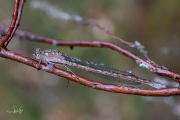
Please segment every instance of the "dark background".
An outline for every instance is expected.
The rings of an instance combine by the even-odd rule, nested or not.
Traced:
[[[178,120],[180,116],[180,106],[179,97],[145,97],[105,92],[92,89],[73,82],[71,81],[67,89],[67,79],[50,74],[43,71],[39,71],[26,65],[2,58],[0,58],[0,119],[9,120],[84,120],[131,120],[145,120],[157,119],[170,120],[168,119]],[[179,65],[180,55],[180,0],[126,0],[74,0],[39,0],[39,1],[48,3],[50,8],[54,6],[72,15],[79,15],[86,19],[91,18],[101,25],[109,30],[116,35],[130,42],[138,41],[143,44],[148,52],[149,57],[157,63],[175,71],[180,74],[180,69]],[[142,55],[136,50],[118,42],[96,28],[91,26],[86,26],[62,19],[51,17],[54,15],[48,13],[42,9],[37,9],[32,7],[33,0],[27,0],[23,12],[20,27],[20,29],[42,35],[52,38],[66,40],[91,40],[89,41],[102,40],[117,43],[142,57]],[[17,37],[14,37],[7,48],[13,51],[31,57],[36,47],[43,49],[56,49],[60,50],[64,53],[83,59],[99,63],[103,63],[108,66],[112,66],[122,70],[129,70],[141,77],[149,79],[169,79],[164,77],[160,77],[152,74],[147,69],[141,68],[132,60],[112,50],[105,48],[75,47],[72,50],[68,47],[55,46],[46,44],[21,40]],[[14,1],[9,0],[0,0],[0,24],[7,26],[11,23]],[[82,70],[70,67],[73,72],[93,80],[109,83],[113,83],[112,82],[101,79]],[[13,110],[13,104],[18,107],[23,106],[23,110],[22,114],[7,113],[6,110]]]

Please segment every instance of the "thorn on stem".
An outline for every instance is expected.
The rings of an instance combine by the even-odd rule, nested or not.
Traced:
[[[67,89],[69,85],[69,80],[68,78],[68,83],[66,87]]]

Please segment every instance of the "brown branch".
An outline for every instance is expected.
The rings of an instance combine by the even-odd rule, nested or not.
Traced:
[[[145,47],[141,45],[138,41],[135,41],[135,43],[131,43],[122,39],[114,34],[110,32],[110,31],[94,21],[95,20],[90,19],[86,20],[82,17],[78,15],[73,15],[63,11],[62,9],[59,9],[50,4],[46,3],[41,6],[42,3],[40,2],[33,2],[33,4],[37,4],[38,7],[35,8],[38,8],[44,11],[50,15],[51,17],[55,17],[52,15],[52,11],[56,12],[57,14],[58,12],[58,16],[55,16],[59,19],[62,19],[68,21],[72,21],[79,24],[91,25],[101,30],[107,34],[108,35],[122,43],[128,45],[130,47],[134,47],[138,49],[144,56],[148,63],[149,63],[158,68],[158,67],[162,67],[162,69],[167,69],[166,67],[162,66],[159,65],[150,59],[147,55],[147,51],[145,51]],[[141,66],[143,66],[147,68],[149,68],[143,64],[140,62],[139,62]],[[68,18],[66,17],[65,16],[65,15],[69,16]],[[51,12],[49,12],[50,10],[51,8]],[[48,9],[45,8],[49,7],[48,8]]]
[[[42,69],[42,70],[56,75],[61,76],[68,79],[80,84],[87,86],[94,89],[106,91],[111,92],[127,94],[139,95],[146,96],[168,96],[179,95],[180,93],[180,89],[176,88],[161,89],[157,90],[143,89],[132,87],[124,86],[120,86],[109,84],[104,84],[100,82],[97,82],[90,80],[78,75],[74,76],[70,73],[61,69],[54,67],[53,66],[52,70],[44,64],[40,64],[40,69]],[[0,48],[0,56],[6,58],[22,63],[35,68],[38,66],[38,62],[32,59],[21,55],[8,50],[3,48]]]
[[[162,67],[156,63],[149,58],[147,54],[147,50],[146,52],[144,48],[146,48],[140,44],[140,43],[136,41],[135,43],[127,42],[129,41],[124,40],[121,38],[112,33],[107,29],[102,26],[94,21],[95,20],[88,19],[90,20],[85,20],[77,23],[81,23],[91,25],[103,31],[104,32],[108,35],[122,43],[128,45],[130,47],[134,47],[136,48],[143,54],[147,61],[148,62],[152,64],[157,67]],[[163,69],[167,69],[167,68],[163,66]]]
[[[166,69],[165,70],[163,66],[161,67],[157,67],[156,64],[152,64],[147,61],[146,61],[142,59],[136,55],[125,49],[119,46],[109,42],[100,41],[86,41],[88,40],[77,41],[57,40],[49,38],[39,35],[28,32],[23,31],[21,30],[17,30],[16,33],[16,35],[20,37],[22,39],[27,39],[31,41],[35,41],[50,44],[60,46],[66,46],[73,47],[77,46],[86,47],[106,47],[116,51],[136,61],[140,66],[148,68],[150,71],[158,75],[162,76],[166,76],[171,78],[175,80],[175,81],[180,83],[180,75],[176,73],[171,70]],[[0,31],[3,35],[7,29],[6,27],[0,26]]]
[[[13,15],[12,19],[11,24],[7,33],[2,39],[0,42],[0,46],[7,47],[8,44],[14,35],[14,34],[18,27],[20,22],[22,11],[25,1],[26,0],[19,1],[21,0],[16,0],[15,3]]]
[[[1,27],[0,28],[2,33],[6,34],[2,40],[0,42],[0,56],[6,58],[28,65],[32,67],[37,68],[38,64],[38,62],[32,59],[13,52],[4,47],[6,47],[15,33],[22,38],[27,38],[28,40],[42,42],[55,45],[66,46],[75,47],[73,46],[104,47],[110,48],[136,61],[140,66],[148,68],[150,70],[155,73],[159,75],[167,76],[173,78],[175,81],[180,82],[180,75],[175,73],[170,70],[169,70],[164,67],[160,67],[155,63],[149,60],[149,61],[144,60],[127,50],[119,46],[112,43],[100,41],[92,41],[94,42],[86,41],[58,41],[54,39],[49,38],[34,34],[29,32],[25,32],[20,30],[16,31],[20,21],[21,15],[25,0],[22,0],[20,5],[20,0],[16,0],[15,5],[15,7],[12,21],[9,29],[8,30],[7,34],[6,35],[7,28]],[[109,84],[104,84],[100,82],[95,82],[78,75],[74,76],[70,73],[61,69],[54,67],[51,69],[45,65],[44,64],[40,64],[40,68],[45,71],[56,75],[61,76],[73,81],[81,84],[98,90],[102,90],[106,91],[119,93],[130,94],[148,96],[166,96],[179,95],[180,93],[180,89],[176,88],[171,88],[155,90],[137,88],[124,86],[120,86]],[[121,39],[120,41],[130,45],[132,47],[135,45],[134,47],[137,47],[141,52],[145,49],[140,45],[139,46],[135,44],[129,44],[131,43],[125,41],[111,33],[106,29],[102,27],[97,24],[94,25],[104,31],[111,36],[117,39]]]

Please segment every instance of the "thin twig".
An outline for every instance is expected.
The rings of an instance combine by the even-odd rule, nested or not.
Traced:
[[[54,67],[51,69],[44,64],[42,62],[39,67],[40,67],[40,69],[45,71],[56,75],[61,76],[75,82],[94,89],[99,90],[110,92],[121,93],[125,94],[129,94],[145,96],[169,96],[180,95],[180,89],[176,88],[171,88],[155,90],[146,89],[134,88],[136,87],[121,86],[109,84],[105,84],[100,82],[96,82],[85,78],[81,76],[77,75],[73,77],[71,73],[58,68]],[[37,65],[38,67],[39,62],[27,57],[21,55],[8,50],[3,48],[0,48],[0,56],[15,61],[22,63],[35,68],[36,69]]]
[[[23,1],[17,0],[15,2],[14,11],[12,19],[11,24],[7,33],[2,39],[0,43],[0,46],[7,47],[8,44],[14,35],[15,32],[19,26],[22,12],[23,7],[26,0],[21,0]]]
[[[80,40],[79,41],[73,40],[74,41],[68,40],[58,40],[54,39],[39,35],[28,32],[21,30],[17,30],[15,34],[21,38],[19,39],[25,39],[29,40],[33,42],[35,41],[37,42],[50,44],[60,46],[66,46],[73,47],[77,46],[86,47],[104,47],[109,48],[118,52],[136,61],[139,65],[139,66],[144,67],[148,69],[152,72],[158,75],[162,76],[166,76],[171,78],[175,80],[175,81],[180,83],[180,75],[172,71],[173,70],[164,69],[164,67],[158,67],[150,62],[142,59],[136,55],[129,51],[124,48],[121,47],[112,43],[108,42],[106,42],[98,40],[94,41]],[[0,26],[0,33],[3,34],[6,32],[7,28],[2,26]]]
[[[139,65],[139,66],[144,67],[155,73],[159,75],[166,76],[173,78],[175,81],[180,82],[180,75],[173,72],[173,71],[169,70],[164,67],[158,67],[160,66],[149,59],[145,60],[144,60],[127,50],[119,46],[112,43],[100,41],[92,41],[94,42],[88,41],[60,41],[31,33],[18,30],[16,33],[16,30],[20,21],[21,15],[25,0],[19,1],[21,0],[16,0],[15,5],[14,12],[11,24],[9,29],[8,30],[7,34],[6,35],[7,28],[0,27],[2,34],[3,32],[6,34],[2,40],[0,42],[0,56],[4,58],[6,58],[31,66],[35,68],[39,65],[40,69],[45,71],[68,79],[81,84],[95,89],[100,90],[119,93],[130,94],[148,96],[168,96],[179,95],[180,93],[180,89],[176,88],[172,88],[162,89],[157,90],[143,89],[131,87],[127,87],[108,84],[104,84],[99,82],[95,82],[78,75],[74,76],[69,72],[59,69],[55,67],[50,68],[44,64],[36,61],[32,59],[13,52],[4,47],[6,47],[15,33],[22,38],[26,38],[32,41],[44,42],[45,43],[56,45],[73,47],[77,46],[96,47],[105,47],[110,48],[136,61]],[[94,24],[95,26],[104,31],[111,36],[120,41],[130,45],[131,47],[135,47],[130,43],[116,36],[110,32],[106,29],[102,27],[97,24]],[[136,47],[143,53],[144,48],[136,43],[135,42]],[[19,6],[20,2],[22,4]]]

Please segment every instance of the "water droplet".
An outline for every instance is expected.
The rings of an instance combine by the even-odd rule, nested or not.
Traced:
[[[46,51],[45,55],[48,56],[48,53]]]
[[[101,65],[100,63],[100,66],[104,66],[103,62]]]
[[[131,70],[127,70],[128,73],[132,73],[132,71]]]

